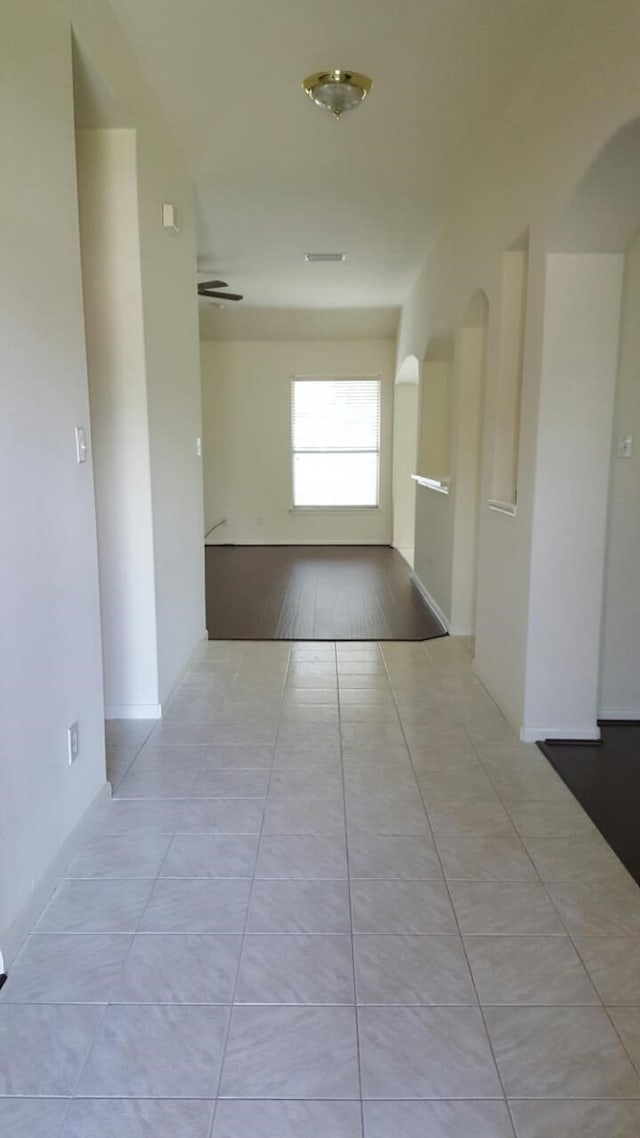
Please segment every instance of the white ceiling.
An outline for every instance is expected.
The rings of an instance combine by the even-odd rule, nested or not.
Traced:
[[[386,335],[417,276],[444,207],[492,130],[493,115],[508,111],[508,95],[531,54],[540,49],[558,0],[309,0],[112,0],[113,7],[190,163],[197,188],[199,263],[246,297],[240,305],[222,310],[201,303],[201,327],[205,338],[252,336],[269,324],[268,309],[305,335],[310,309],[325,309],[327,330],[338,309],[344,335],[352,312],[355,330],[365,308],[379,310],[364,323]],[[353,68],[373,77],[372,91],[363,106],[337,121],[305,97],[300,82],[310,72],[333,67]],[[306,265],[306,251],[346,251],[348,260],[342,265]],[[316,331],[323,319],[316,311],[312,322]]]

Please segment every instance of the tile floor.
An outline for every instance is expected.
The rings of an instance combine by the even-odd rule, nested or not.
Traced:
[[[415,644],[211,643],[203,647],[160,724],[109,724],[109,770],[115,793],[28,937],[0,997],[0,1132],[15,1138],[470,1138],[637,1138],[640,1129],[640,892],[536,748],[520,744],[472,675],[469,644],[449,639]]]

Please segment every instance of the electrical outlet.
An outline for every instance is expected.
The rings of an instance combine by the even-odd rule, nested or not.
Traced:
[[[68,762],[70,766],[77,758],[79,753],[79,732],[78,723],[74,722],[68,729]]]

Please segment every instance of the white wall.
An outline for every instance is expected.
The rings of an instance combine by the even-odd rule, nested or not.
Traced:
[[[417,474],[437,480],[448,479],[450,474],[451,444],[452,361],[434,360],[424,360],[422,368],[421,389],[420,433]]]
[[[450,332],[431,339],[421,367],[419,400],[419,431],[417,461],[417,473],[424,478],[449,482],[451,471],[451,446],[454,367],[454,342]],[[450,493],[419,484],[416,488],[414,534],[414,563],[415,575],[448,630],[451,621],[454,520],[453,499]]]
[[[17,915],[64,840],[104,784],[103,700],[94,498],[91,463],[75,464],[74,425],[89,425],[75,177],[70,33],[59,4],[16,4],[8,0],[0,8],[2,66],[5,82],[0,108],[0,128],[3,163],[0,193],[3,222],[2,291],[0,300],[2,401],[0,459],[0,596],[3,600],[0,654],[0,939]],[[66,730],[75,719],[79,722],[80,757],[68,767]]]
[[[393,439],[393,531],[392,542],[413,569],[414,562],[415,506],[415,484],[411,476],[416,473],[419,417],[419,382],[396,382],[394,386]]]
[[[159,704],[151,488],[137,194],[136,146],[135,131],[122,129],[78,130],[76,138],[82,268],[98,541],[105,709],[106,718],[154,716]]]
[[[485,379],[486,347],[486,329],[484,325],[463,327],[458,337],[456,346],[453,418],[456,426],[453,442],[452,466],[456,473],[451,488],[453,515],[453,543],[451,569],[451,591],[450,632],[454,635],[474,635],[477,583],[477,554],[480,495],[481,456]]]
[[[152,494],[159,681],[159,701],[164,702],[177,682],[198,641],[205,636],[203,539],[204,535],[203,464],[197,453],[196,440],[202,436],[202,419],[198,316],[196,287],[196,242],[193,191],[178,156],[164,145],[162,135],[143,149],[138,131],[139,209]],[[177,206],[180,234],[166,233],[160,225],[162,203],[167,200]]]
[[[518,464],[522,373],[528,266],[528,251],[510,251],[504,254],[502,284],[502,309],[500,313],[500,344],[494,408],[491,498],[504,504],[515,504],[517,497]]]
[[[539,411],[525,703],[522,735],[531,739],[548,737],[599,738],[596,720],[609,468],[617,357],[623,263],[622,255],[549,255],[548,261]]]
[[[594,158],[614,132],[637,115],[640,104],[640,73],[636,64],[640,47],[640,13],[636,4],[615,0],[605,8],[595,2],[559,8],[543,51],[528,62],[504,118],[496,119],[491,135],[478,136],[478,149],[466,155],[467,176],[449,205],[438,238],[404,308],[398,337],[398,362],[413,354],[421,358],[431,337],[440,327],[459,328],[473,292],[483,287],[489,301],[490,317],[487,350],[487,384],[479,538],[478,595],[476,622],[476,672],[517,729],[524,723],[533,513],[536,494],[539,392],[545,315],[545,277],[550,225],[559,217]],[[499,345],[503,256],[530,226],[529,265],[523,369],[517,513],[514,517],[489,511]],[[561,665],[547,658],[544,666],[553,678],[561,676]],[[422,535],[416,532],[416,567]],[[568,455],[561,476],[572,467]],[[598,611],[590,616],[597,625]]]
[[[603,615],[602,666],[599,714],[604,718],[640,718],[640,323],[637,318],[640,307],[640,233],[637,233],[628,251],[625,267],[617,394],[614,418],[604,610]],[[633,453],[630,459],[616,457],[617,436],[633,436]]]
[[[188,180],[109,8],[102,0],[33,0],[29,5],[0,0],[3,95],[0,105],[0,146],[3,156],[0,209],[3,220],[2,281],[0,308],[2,362],[0,584],[3,610],[0,643],[0,946],[67,838],[104,785],[103,699],[96,529],[92,462],[76,465],[73,427],[90,424],[82,294],[75,159],[71,22],[82,45],[119,98],[137,135],[145,344],[151,431],[154,542],[159,605],[160,685],[166,692],[204,628],[199,470],[192,444],[199,424],[199,388],[192,205]],[[181,239],[166,238],[157,224],[165,197],[175,201],[185,220]],[[68,767],[66,730],[75,719],[80,723],[80,756]],[[171,498],[161,501],[164,480],[173,480]]]
[[[129,127],[135,128],[138,189],[139,257],[141,274],[151,480],[159,702],[163,703],[177,681],[196,643],[205,635],[204,599],[202,462],[196,453],[196,439],[201,433],[201,415],[198,314],[194,281],[196,277],[195,219],[193,189],[182,154],[178,150],[107,5],[98,0],[72,0],[73,26],[81,54],[116,98]],[[179,219],[179,234],[166,231],[161,226],[162,203],[173,203]]]
[[[448,629],[450,623],[452,586],[453,531],[454,516],[451,496],[418,484],[416,488],[415,513],[415,544],[414,567],[416,576],[439,612]]]
[[[202,342],[202,370],[205,489],[205,518],[207,530],[224,517],[228,524],[214,531],[209,540],[242,544],[285,543],[390,543],[392,534],[391,465],[393,379],[395,360],[395,344],[386,341],[280,342],[224,342]],[[340,511],[292,511],[291,420],[290,401],[292,376],[382,376],[380,509]]]

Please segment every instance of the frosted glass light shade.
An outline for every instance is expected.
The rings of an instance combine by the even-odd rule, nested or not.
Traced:
[[[358,106],[365,98],[371,87],[371,80],[363,74],[340,69],[336,69],[332,71],[320,72],[307,77],[303,82],[303,89],[316,104],[328,110],[337,118],[343,113]]]

